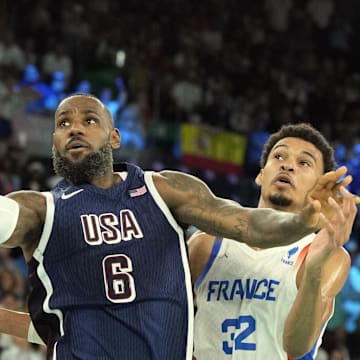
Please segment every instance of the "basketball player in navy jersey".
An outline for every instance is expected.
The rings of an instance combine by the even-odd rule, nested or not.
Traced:
[[[333,214],[318,233],[309,235],[291,245],[273,248],[262,249],[201,232],[195,233],[189,241],[189,249],[191,272],[195,288],[195,304],[197,309],[195,317],[194,352],[196,360],[256,360],[269,359],[286,360],[291,358],[311,360],[315,359],[325,327],[333,312],[335,297],[344,284],[348,274],[350,263],[349,255],[342,246],[349,238],[357,212],[356,203],[358,199],[342,187],[342,204],[337,204],[331,199],[328,205],[333,208]],[[272,134],[265,145],[261,161],[261,170],[255,181],[262,188],[258,206],[297,213],[304,205],[307,193],[324,173],[335,167],[332,148],[321,134],[308,124],[285,125],[276,133]]]
[[[113,170],[112,150],[120,147],[120,134],[114,127],[110,112],[96,97],[78,93],[62,100],[55,113],[55,128],[53,136],[53,162],[56,173],[64,178],[51,192],[19,191],[0,197],[0,244],[6,247],[21,247],[28,265],[31,290],[28,305],[32,321],[27,334],[30,341],[42,341],[47,345],[49,358],[64,360],[78,359],[89,360],[115,359],[138,360],[191,360],[193,347],[193,309],[191,281],[183,230],[184,226],[191,224],[205,231],[259,247],[269,247],[289,244],[318,229],[327,220],[321,211],[326,205],[328,195],[338,193],[338,180],[347,170],[343,169],[325,175],[312,190],[308,205],[297,214],[280,212],[270,209],[255,209],[245,208],[231,201],[214,196],[206,185],[195,177],[174,171],[146,172],[131,164],[124,164]],[[19,322],[30,320],[25,313]],[[20,326],[17,331],[27,327]]]

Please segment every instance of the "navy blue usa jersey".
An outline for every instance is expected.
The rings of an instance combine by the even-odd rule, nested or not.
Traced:
[[[52,359],[67,360],[75,359],[90,360],[191,360],[192,347],[193,307],[190,275],[183,230],[175,220],[154,186],[151,172],[144,172],[135,165],[123,164],[125,171],[124,181],[108,189],[101,189],[89,184],[74,186],[62,181],[50,192],[44,194],[47,199],[47,213],[42,236],[29,264],[29,277],[31,288],[29,308],[36,331],[48,346]]]

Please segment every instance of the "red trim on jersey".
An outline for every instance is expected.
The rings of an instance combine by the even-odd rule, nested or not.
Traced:
[[[298,269],[302,263],[306,255],[311,244],[311,243],[307,245],[301,250],[301,251],[297,259],[294,267],[296,268],[294,269]]]

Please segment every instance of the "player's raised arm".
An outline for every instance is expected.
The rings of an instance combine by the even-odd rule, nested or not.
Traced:
[[[298,274],[297,282],[300,286],[296,298],[285,323],[283,338],[284,348],[291,357],[297,358],[310,351],[320,333],[322,328],[332,314],[335,298],[345,283],[351,263],[350,256],[342,246],[347,242],[350,236],[357,211],[354,198],[346,189],[340,188],[343,200],[340,206],[333,199],[329,200],[329,206],[333,208],[334,216],[330,219],[324,219],[324,226],[316,236],[310,247],[301,269]],[[301,322],[297,321],[302,318]]]
[[[179,222],[193,225],[210,234],[223,236],[247,243],[252,246],[263,247],[279,246],[291,243],[314,231],[318,226],[321,206],[319,201],[313,200],[298,214],[288,213],[266,208],[259,209],[243,207],[231,200],[216,197],[205,183],[194,176],[172,171],[164,171],[159,174],[154,174],[154,182],[159,192]]]

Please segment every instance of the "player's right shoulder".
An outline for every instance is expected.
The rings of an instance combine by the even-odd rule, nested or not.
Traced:
[[[19,204],[20,211],[19,216],[22,223],[26,223],[31,222],[35,226],[37,225],[41,226],[45,220],[47,208],[47,200],[45,194],[40,192],[23,190],[19,191],[13,192],[5,196],[15,201]]]
[[[19,214],[17,224],[17,229],[16,233],[18,238],[19,244],[17,244],[21,246],[22,241],[26,236],[28,244],[29,238],[29,234],[33,234],[40,235],[43,225],[45,221],[47,209],[47,200],[45,194],[40,192],[32,191],[16,191],[5,196],[15,201],[19,204]],[[35,241],[39,239],[33,240]]]
[[[46,211],[46,198],[44,194],[40,192],[27,190],[20,190],[22,191],[18,191],[7,194],[6,196],[19,203],[20,206],[23,206],[32,208],[39,207],[38,210],[39,209],[43,207]]]
[[[42,227],[45,220],[47,209],[47,199],[45,193],[34,191],[19,191],[11,194],[11,198],[19,203],[20,207],[20,216],[27,219],[25,222],[29,221],[35,225],[33,226],[38,226]]]

